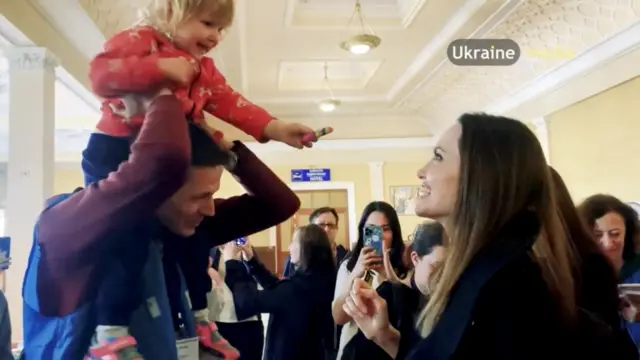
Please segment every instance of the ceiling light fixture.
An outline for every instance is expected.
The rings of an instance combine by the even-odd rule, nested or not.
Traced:
[[[341,101],[333,99],[327,99],[329,100],[324,100],[319,103],[319,107],[321,111],[326,112],[331,112],[341,105]]]
[[[331,112],[337,109],[341,104],[340,100],[335,99],[332,89],[329,82],[328,73],[328,64],[329,63],[325,62],[324,67],[324,73],[323,86],[326,86],[330,94],[330,98],[322,101],[318,105],[320,110],[324,112]]]
[[[362,11],[360,0],[356,0],[355,9],[349,21],[348,28],[356,15],[360,23],[360,33],[355,35],[340,43],[340,47],[345,50],[357,55],[365,54],[378,47],[381,42],[381,38],[375,34],[371,28],[365,24],[365,20]]]

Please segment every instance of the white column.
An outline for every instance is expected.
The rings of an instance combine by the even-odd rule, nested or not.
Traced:
[[[7,273],[7,297],[11,314],[13,341],[19,341],[22,337],[22,311],[21,288],[29,252],[32,246],[34,224],[43,207],[45,200],[52,194],[54,177],[55,68],[57,61],[46,49],[37,47],[11,49],[5,53],[9,61],[9,143],[7,187],[6,235],[11,237],[11,248],[12,264]]]
[[[532,123],[535,127],[535,131],[541,145],[546,159],[549,164],[551,163],[550,159],[549,138],[549,133],[547,123],[545,117],[540,117],[533,120]]]
[[[383,172],[384,162],[369,162],[370,178],[371,197],[370,201],[384,201],[384,185]]]

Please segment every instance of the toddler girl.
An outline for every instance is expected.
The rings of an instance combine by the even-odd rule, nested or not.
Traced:
[[[304,126],[276,120],[264,109],[251,103],[229,86],[210,58],[204,56],[219,43],[222,31],[231,24],[234,12],[234,0],[150,0],[149,4],[142,12],[141,24],[117,34],[106,42],[103,53],[96,56],[90,64],[90,79],[95,94],[105,99],[102,108],[103,114],[97,126],[97,131],[116,137],[133,137],[144,121],[144,114],[140,112],[135,100],[137,96],[169,84],[173,86],[175,96],[183,103],[186,118],[205,127],[204,112],[209,113],[235,126],[260,141],[277,140],[299,148],[303,146],[302,137],[314,131]],[[135,290],[143,268],[148,244],[140,244],[137,238],[136,248],[121,249],[119,272],[111,271],[105,280],[110,292],[101,294],[95,343],[90,350],[93,357],[115,359],[142,359],[135,347],[135,341],[129,334],[127,328],[131,311],[139,306],[141,301]],[[195,281],[186,280],[196,320],[200,346],[216,356],[227,359],[239,358],[238,352],[221,337],[214,322],[209,321],[206,304],[206,290],[211,286],[188,286]],[[116,169],[103,167],[95,163],[83,167],[87,181],[92,182],[103,178]],[[226,147],[221,132],[215,132],[213,136],[221,146]],[[122,162],[128,157],[128,147],[122,150]],[[200,268],[206,273],[206,263]],[[180,246],[189,246],[186,241]],[[121,146],[128,146],[126,141]]]

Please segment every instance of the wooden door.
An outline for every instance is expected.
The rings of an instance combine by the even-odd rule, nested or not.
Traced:
[[[306,191],[295,191],[301,202],[301,207],[295,215],[286,221],[277,226],[276,231],[277,236],[276,247],[276,262],[278,269],[278,273],[281,277],[285,261],[289,253],[289,246],[295,228],[309,223],[309,217],[315,209],[326,206],[334,208],[338,214],[338,232],[335,241],[349,249],[350,247],[349,234],[348,203],[348,199],[346,190],[322,190]]]

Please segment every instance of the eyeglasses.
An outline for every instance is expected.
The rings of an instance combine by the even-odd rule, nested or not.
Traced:
[[[337,224],[327,223],[321,223],[317,225],[323,228],[329,229],[330,230],[334,230],[338,228]]]

